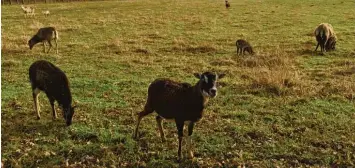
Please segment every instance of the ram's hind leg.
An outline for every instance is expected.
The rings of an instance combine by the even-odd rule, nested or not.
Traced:
[[[58,54],[58,42],[56,37],[55,39],[56,50],[56,54]]]
[[[182,161],[181,160],[181,154],[182,140],[183,136],[184,122],[182,121],[174,121],[176,122],[176,126],[178,131],[178,162]]]
[[[57,119],[57,115],[54,104],[55,100],[54,98],[50,97],[49,98],[47,94],[48,99],[49,99],[52,111],[53,119],[53,120]]]
[[[320,44],[321,48],[321,52],[325,52],[325,47],[323,43]]]
[[[191,137],[193,132],[194,124],[194,122],[190,122],[188,126],[188,132],[187,143],[189,158],[191,158],[191,160],[194,156],[192,148],[193,148],[192,145],[192,141]]]
[[[34,101],[35,108],[37,115],[37,116],[38,121],[41,117],[40,116],[40,109],[38,101],[38,96],[40,92],[40,90],[36,88],[35,87],[32,91],[32,93]]]
[[[48,40],[49,45],[49,49],[48,49],[47,53],[49,53],[52,47],[52,45],[51,40]]]
[[[145,107],[143,111],[139,113],[138,114],[137,123],[133,138],[136,139],[138,138],[138,135],[139,125],[143,117],[153,112],[154,110],[151,108],[147,106],[149,105],[145,105]]]
[[[319,47],[319,43],[317,43],[316,49],[313,51],[317,51],[318,47]]]
[[[156,118],[157,124],[160,134],[162,141],[163,142],[167,141],[166,140],[162,124],[163,120],[164,119],[160,116],[157,116]]]

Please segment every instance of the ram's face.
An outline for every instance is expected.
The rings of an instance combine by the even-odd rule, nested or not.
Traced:
[[[225,74],[219,74],[208,72],[206,72],[202,74],[195,74],[195,78],[196,77],[200,79],[201,92],[204,97],[212,97],[212,98],[217,96],[217,81],[225,76]]]

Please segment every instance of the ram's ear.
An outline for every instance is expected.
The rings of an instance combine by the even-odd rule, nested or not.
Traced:
[[[221,79],[225,77],[225,73],[221,73],[223,74],[218,74],[218,79]]]
[[[194,76],[199,79],[201,79],[201,74],[197,73],[194,73]]]

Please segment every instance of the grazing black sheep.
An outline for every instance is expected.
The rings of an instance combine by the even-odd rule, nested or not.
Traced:
[[[43,27],[45,28],[40,28],[36,34],[28,41],[28,46],[29,44],[30,49],[32,49],[34,45],[40,42],[44,43],[43,44],[44,52],[46,52],[46,47],[45,42],[47,41],[49,45],[49,48],[47,52],[48,54],[52,47],[52,43],[51,42],[53,39],[56,45],[56,52],[58,55],[58,46],[57,41],[59,37],[58,38],[58,33],[54,27]]]
[[[315,51],[318,49],[319,45],[321,46],[321,52],[326,52],[326,45],[329,39],[329,38],[333,37],[334,38],[332,44],[330,44],[332,49],[333,44],[335,48],[335,46],[336,36],[333,28],[331,24],[326,23],[322,23],[315,29],[314,34],[315,36],[317,41],[317,45]]]
[[[194,124],[202,118],[204,109],[209,97],[215,97],[217,94],[217,80],[223,78],[226,74],[219,74],[208,72],[201,74],[197,73],[193,75],[200,80],[193,86],[187,83],[181,83],[166,79],[158,79],[151,83],[148,89],[148,97],[143,111],[138,114],[138,118],[134,136],[134,138],[137,138],[139,125],[143,117],[155,111],[158,114],[156,119],[163,143],[165,141],[165,137],[162,126],[162,120],[167,119],[174,120],[176,124],[178,132],[179,147],[178,148],[178,159],[180,162],[181,156],[181,146],[183,134],[184,123],[188,121],[188,142],[187,140],[189,157],[193,158],[193,155],[191,143],[191,137],[193,130]]]
[[[236,41],[237,53],[237,55],[242,54],[243,56],[246,50],[249,54],[254,54],[254,52],[252,46],[246,41],[242,39],[240,39]]]
[[[29,78],[31,83],[32,89],[32,93],[34,101],[35,109],[37,113],[37,119],[40,119],[40,111],[38,103],[38,96],[40,91],[44,91],[48,98],[52,108],[53,115],[53,119],[56,119],[57,117],[56,111],[54,107],[54,102],[57,101],[59,105],[63,110],[63,116],[66,121],[66,126],[70,126],[72,122],[72,118],[74,113],[74,107],[72,107],[72,98],[69,86],[69,82],[64,72],[50,62],[44,60],[40,60],[35,62],[30,66],[29,71]]]

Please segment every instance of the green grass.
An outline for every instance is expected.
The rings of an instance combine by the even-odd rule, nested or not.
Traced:
[[[19,6],[2,6],[2,38],[1,77],[2,85],[1,160],[5,167],[61,167],[67,165],[74,167],[172,167],[235,167],[245,165],[249,167],[306,167],[355,166],[355,111],[354,102],[355,90],[354,79],[355,75],[354,2],[349,0],[338,1],[328,0],[317,1],[311,0],[296,1],[288,0],[249,0],[231,1],[231,8],[226,11],[223,1],[170,1],[116,1],[33,4],[38,14],[33,18],[25,18]],[[146,99],[148,86],[155,78],[166,77],[179,81],[196,82],[193,72],[213,71],[226,73],[227,77],[220,81],[219,96],[209,101],[203,118],[195,127],[193,138],[196,157],[192,160],[184,159],[177,164],[177,138],[175,124],[168,122],[164,124],[167,137],[167,143],[161,143],[153,114],[144,118],[141,125],[139,141],[132,140],[132,136],[136,121],[135,114],[143,108]],[[27,69],[35,61],[41,59],[48,60],[65,71],[70,81],[73,97],[78,106],[74,116],[72,126],[66,127],[63,118],[52,121],[49,103],[44,94],[40,95],[42,120],[36,120]],[[59,54],[43,54],[41,45],[36,45],[32,51],[28,49],[27,42],[37,29],[44,26],[55,26],[59,32]],[[313,51],[316,43],[312,33],[315,27],[322,22],[332,23],[338,37],[337,50],[323,55]],[[237,56],[235,52],[235,41],[240,38],[248,40],[254,47],[256,55]],[[46,18],[39,11],[49,9],[52,14]]]

